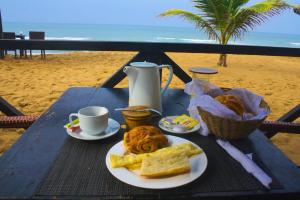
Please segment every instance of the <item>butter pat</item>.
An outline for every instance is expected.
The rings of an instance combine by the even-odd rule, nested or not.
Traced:
[[[172,122],[178,125],[180,125],[186,128],[187,129],[191,129],[195,127],[199,122],[197,120],[190,117],[184,114],[179,116],[178,115],[175,119],[174,118]]]
[[[148,177],[157,177],[173,175],[189,172],[190,170],[190,165],[188,156],[184,153],[169,153],[167,154],[158,154],[147,157],[143,159],[141,167],[141,173],[140,175]]]

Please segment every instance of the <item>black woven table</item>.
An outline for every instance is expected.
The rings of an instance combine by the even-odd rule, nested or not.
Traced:
[[[212,199],[242,199],[252,197],[258,199],[291,198],[298,199],[300,192],[300,170],[291,162],[258,131],[252,133],[248,139],[231,142],[246,153],[253,153],[254,160],[274,179],[271,190],[265,189],[253,176],[249,174],[221,148],[216,144],[214,136],[204,137],[194,132],[183,137],[194,142],[203,148],[208,158],[208,167],[203,175],[191,183],[177,188],[161,190],[144,189],[128,185],[113,177],[107,169],[105,163],[105,155],[111,147],[122,139],[123,135],[122,129],[115,135],[104,140],[90,142],[77,140],[68,136],[62,127],[66,123],[69,113],[75,112],[80,108],[90,105],[99,105],[107,107],[111,111],[109,116],[123,124],[123,119],[120,113],[113,110],[117,107],[126,107],[128,100],[128,89],[120,89],[72,88],[65,93],[37,122],[32,125],[12,148],[0,158],[0,198],[13,198],[62,199],[87,198],[122,199],[126,198],[157,199],[195,198]],[[181,90],[169,90],[163,99],[164,115],[173,115],[185,113],[189,102],[189,97]]]

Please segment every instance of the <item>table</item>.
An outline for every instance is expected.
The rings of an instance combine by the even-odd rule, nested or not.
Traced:
[[[25,198],[50,199],[57,198],[61,199],[66,198],[72,199],[77,198],[118,198],[122,199],[127,198],[172,198],[235,199],[245,199],[251,197],[257,199],[280,199],[284,198],[299,199],[300,195],[300,170],[281,152],[273,145],[268,140],[260,131],[256,131],[250,135],[247,140],[234,142],[246,146],[250,143],[251,151],[263,161],[263,165],[267,168],[279,183],[280,187],[270,190],[256,189],[250,189],[247,191],[235,191],[203,192],[194,192],[184,193],[184,189],[188,191],[189,187],[196,187],[195,184],[205,184],[211,175],[215,175],[212,170],[198,181],[190,186],[163,191],[140,189],[138,194],[130,194],[137,188],[124,184],[117,180],[113,179],[113,183],[117,187],[128,188],[127,193],[114,195],[109,192],[120,188],[107,188],[108,192],[102,195],[97,193],[86,195],[86,190],[97,191],[97,188],[89,188],[88,182],[85,188],[69,188],[74,184],[68,185],[67,181],[63,183],[63,175],[56,177],[58,182],[51,186],[59,185],[62,187],[66,186],[63,195],[57,195],[55,189],[51,190],[50,185],[44,188],[44,190],[50,189],[49,194],[43,195],[43,186],[50,184],[49,179],[54,178],[55,168],[60,168],[67,172],[69,167],[74,166],[68,164],[75,152],[75,164],[79,173],[81,173],[80,166],[87,165],[83,162],[91,162],[90,170],[99,174],[103,173],[103,178],[96,180],[100,187],[105,187],[106,183],[101,182],[111,176],[104,168],[102,173],[97,171],[97,166],[91,166],[94,164],[100,164],[104,162],[99,156],[106,153],[101,149],[110,146],[121,140],[123,132],[121,131],[116,135],[106,140],[88,143],[70,138],[62,127],[67,121],[69,113],[76,112],[81,108],[90,105],[97,105],[106,106],[110,111],[110,117],[115,119],[123,124],[123,119],[120,113],[112,110],[115,108],[127,106],[128,100],[128,89],[104,88],[71,88],[62,95],[57,102],[52,105],[21,137],[0,159],[0,199]],[[182,90],[176,89],[172,89],[167,91],[163,98],[163,105],[164,115],[175,115],[181,113],[186,113],[186,109],[189,102],[189,98]],[[207,152],[209,165],[214,154],[208,152],[209,145],[203,149]],[[200,139],[203,144],[212,140],[208,137],[204,137]],[[55,165],[65,159],[64,167]],[[194,138],[203,137],[196,134],[186,137]],[[71,151],[64,147],[69,146],[74,149]],[[218,166],[213,167],[211,162],[211,168],[217,169]],[[228,183],[234,183],[232,180],[228,179]],[[88,155],[96,156],[88,159]],[[72,191],[79,191],[72,195]],[[83,183],[74,183],[75,186]],[[89,175],[90,171],[83,173]],[[89,181],[82,179],[80,182]],[[73,178],[78,178],[75,174]],[[235,184],[237,188],[240,184]],[[90,181],[94,180],[92,176]]]

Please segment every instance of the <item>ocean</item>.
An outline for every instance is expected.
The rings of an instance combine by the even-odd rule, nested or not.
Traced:
[[[27,23],[3,22],[3,30],[9,32],[17,32],[15,34],[24,33],[27,39],[29,31],[44,31],[46,35],[46,40],[84,40],[113,41],[128,41],[151,42],[198,43],[216,43],[215,41],[209,40],[205,33],[192,27],[171,27],[153,26],[131,25],[84,24],[73,24],[51,23]],[[257,32],[251,31],[253,32],[246,33],[242,39],[232,40],[229,42],[230,44],[247,45],[270,46],[300,48],[300,34],[292,34],[270,33]]]

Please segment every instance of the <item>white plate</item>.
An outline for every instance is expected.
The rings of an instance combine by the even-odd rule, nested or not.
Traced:
[[[72,137],[77,138],[75,139],[86,140],[98,140],[106,138],[111,136],[115,134],[119,131],[120,127],[120,125],[116,120],[109,118],[108,121],[108,126],[106,130],[98,135],[93,136],[86,133],[80,129],[74,132],[72,132],[68,129],[66,129],[68,134]]]
[[[195,132],[199,130],[201,126],[200,127],[200,123],[199,123],[191,129],[179,132],[175,131],[171,128],[165,126],[161,121],[166,118],[166,117],[164,118],[162,118],[159,122],[158,124],[160,128],[164,130],[165,131],[172,133],[179,134],[179,135],[181,134],[185,134]],[[178,116],[166,116],[168,117],[167,118],[173,119]]]
[[[110,154],[116,154],[123,155],[125,151],[123,145],[123,141],[120,141],[111,148],[108,152],[106,156],[106,165],[111,174],[121,181],[130,185],[143,188],[154,189],[161,189],[172,188],[184,185],[189,183],[193,181],[199,177],[203,174],[207,166],[207,158],[204,152],[190,158],[191,170],[189,173],[181,174],[169,177],[159,178],[144,178],[133,172],[127,169],[122,167],[118,168],[112,168],[110,162]],[[179,137],[167,135],[170,145],[190,142],[198,148],[202,150],[199,146],[185,139]]]

